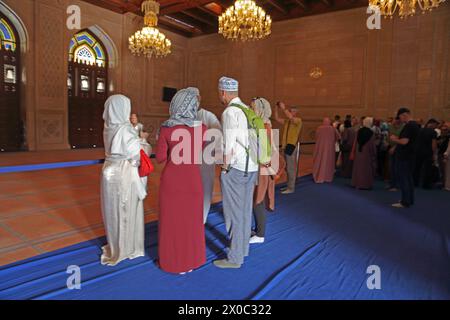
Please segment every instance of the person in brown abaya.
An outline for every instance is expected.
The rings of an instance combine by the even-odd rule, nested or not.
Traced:
[[[335,143],[340,140],[340,135],[336,129],[332,126],[329,118],[325,118],[322,125],[317,128],[316,133],[316,143],[313,158],[313,176],[315,183],[332,182],[334,177],[336,160],[335,157]]]

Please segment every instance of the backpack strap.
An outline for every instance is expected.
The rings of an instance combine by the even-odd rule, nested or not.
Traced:
[[[246,161],[244,177],[248,177],[249,158],[250,156],[249,147],[246,147],[242,145],[243,144],[238,141],[237,142],[245,149],[246,153]],[[247,121],[248,129],[250,129],[252,128],[250,124],[249,120],[247,116],[243,110],[243,106],[234,103],[229,106],[234,107],[235,107],[241,110],[245,117]]]

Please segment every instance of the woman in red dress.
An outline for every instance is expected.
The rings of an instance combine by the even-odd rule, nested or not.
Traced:
[[[206,262],[206,251],[203,218],[203,190],[199,163],[202,159],[203,137],[206,127],[196,120],[197,111],[199,103],[197,93],[189,89],[182,89],[174,97],[170,106],[170,119],[162,124],[158,140],[156,156],[158,163],[167,162],[161,175],[159,202],[160,206],[159,225],[159,266],[166,272],[183,274],[201,266]]]

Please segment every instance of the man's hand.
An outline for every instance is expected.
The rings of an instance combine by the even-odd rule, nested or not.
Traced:
[[[392,134],[390,137],[390,139],[391,141],[396,143],[397,141],[398,143],[398,137],[397,136]]]

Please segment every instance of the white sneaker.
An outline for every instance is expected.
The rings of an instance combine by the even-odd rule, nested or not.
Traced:
[[[289,189],[287,189],[283,191],[282,190],[281,194],[290,194],[294,193],[294,191]]]
[[[404,204],[403,206],[401,202],[396,203],[392,204],[392,207],[399,208],[405,208]]]
[[[264,243],[265,239],[264,237],[259,237],[255,235],[251,237],[249,243],[252,244],[260,243]]]

